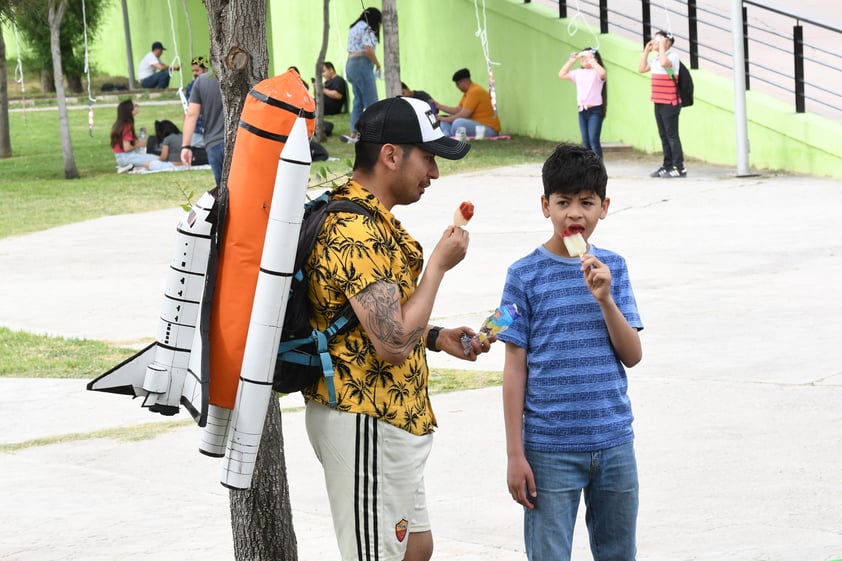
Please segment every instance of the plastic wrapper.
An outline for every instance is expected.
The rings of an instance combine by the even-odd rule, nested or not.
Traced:
[[[480,343],[484,342],[491,336],[496,335],[508,328],[520,315],[515,304],[506,304],[496,309],[483,323],[479,330],[477,335],[473,337],[463,334],[461,338],[464,352],[466,356],[470,355],[472,351],[471,346],[472,339],[478,339]]]

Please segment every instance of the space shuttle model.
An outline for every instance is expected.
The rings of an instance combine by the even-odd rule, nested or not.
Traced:
[[[272,389],[272,380],[287,301],[309,178],[311,158],[309,139],[314,127],[314,103],[297,73],[290,71],[255,85],[243,106],[226,191],[205,193],[179,221],[155,342],[132,357],[90,382],[87,389],[141,397],[143,407],[164,415],[175,415],[183,405],[203,429],[198,450],[209,457],[224,457],[221,482],[226,488],[249,488]]]

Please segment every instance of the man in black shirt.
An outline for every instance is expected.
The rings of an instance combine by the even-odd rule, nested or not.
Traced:
[[[324,115],[332,115],[342,113],[346,102],[347,94],[347,85],[345,80],[341,76],[337,75],[334,66],[331,62],[324,62],[322,75],[324,80],[323,93]]]

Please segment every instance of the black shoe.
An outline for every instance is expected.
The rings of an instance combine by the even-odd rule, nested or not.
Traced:
[[[661,177],[662,178],[666,176],[668,172],[667,171],[666,167],[662,166],[661,167],[651,173],[650,172],[650,177],[655,178]]]
[[[687,172],[686,168],[680,169],[676,167],[672,167],[663,177],[668,178],[683,178],[687,176]]]

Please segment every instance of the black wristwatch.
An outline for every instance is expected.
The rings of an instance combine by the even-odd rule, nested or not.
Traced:
[[[426,342],[426,346],[428,350],[435,352],[441,352],[436,346],[436,342],[440,332],[444,328],[439,326],[434,326],[429,329],[427,335]]]

